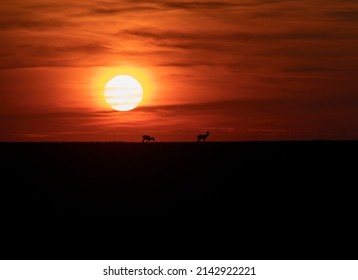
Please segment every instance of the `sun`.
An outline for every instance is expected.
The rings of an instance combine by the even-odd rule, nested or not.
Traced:
[[[139,105],[143,98],[143,89],[140,83],[134,78],[128,75],[119,75],[114,77],[107,82],[105,86],[104,93],[105,100],[108,105],[113,109],[117,111],[129,111],[135,108]]]

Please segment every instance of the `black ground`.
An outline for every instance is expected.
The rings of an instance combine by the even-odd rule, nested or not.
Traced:
[[[348,259],[357,259],[356,222],[357,205],[356,201],[358,141],[300,141],[294,142],[171,143],[0,143],[0,149],[2,162],[1,175],[1,259]]]

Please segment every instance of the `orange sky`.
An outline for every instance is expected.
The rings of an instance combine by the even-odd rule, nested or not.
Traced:
[[[11,0],[1,4],[0,17],[0,141],[141,141],[141,134],[154,135],[157,141],[195,141],[198,133],[210,131],[210,141],[310,139],[358,139],[358,2],[353,0],[313,0],[291,1],[270,0],[214,1],[185,1],[105,0],[85,1]],[[128,74],[138,79],[144,86],[144,98],[140,106],[129,112],[114,112],[103,100],[104,83],[116,74]]]

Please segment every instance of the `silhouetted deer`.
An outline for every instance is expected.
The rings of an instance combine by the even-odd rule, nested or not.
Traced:
[[[155,138],[148,135],[143,135],[142,138],[142,142],[146,141],[149,142],[152,140],[155,141]]]
[[[206,134],[201,134],[197,135],[197,142],[200,142],[198,141],[203,140],[203,142],[205,142],[207,137],[208,137],[209,134],[210,136],[209,131],[207,131]]]

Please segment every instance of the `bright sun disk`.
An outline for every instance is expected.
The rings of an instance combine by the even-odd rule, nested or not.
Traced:
[[[105,86],[104,93],[105,100],[109,105],[113,109],[117,111],[128,111],[133,109],[139,105],[142,100],[143,96],[143,89],[140,83],[134,78],[128,75],[120,75],[116,76],[107,82]]]

